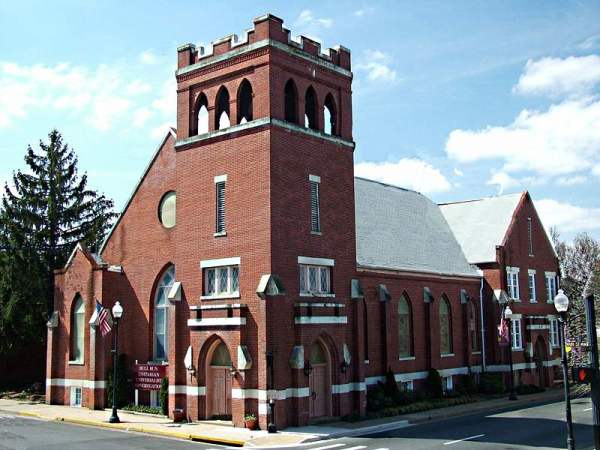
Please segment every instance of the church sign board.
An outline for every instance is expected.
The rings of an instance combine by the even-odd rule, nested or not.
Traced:
[[[160,388],[162,380],[166,375],[166,365],[148,364],[134,364],[134,388],[140,390],[158,391]]]

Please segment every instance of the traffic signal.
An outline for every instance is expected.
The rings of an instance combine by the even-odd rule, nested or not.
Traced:
[[[594,371],[592,368],[583,366],[573,367],[572,371],[573,379],[575,383],[584,384],[590,384],[594,376]]]

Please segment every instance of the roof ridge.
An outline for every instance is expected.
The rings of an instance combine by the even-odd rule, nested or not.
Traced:
[[[354,178],[357,179],[364,181],[375,183],[385,186],[391,187],[400,190],[415,193],[424,196],[421,192],[414,190],[395,185],[387,183],[380,181],[358,176],[355,175]]]
[[[524,192],[515,192],[517,193],[504,194],[488,196],[475,199],[462,200],[446,202],[438,203],[439,206],[451,205],[455,204],[470,203],[482,201],[502,198],[514,196],[522,196]]]

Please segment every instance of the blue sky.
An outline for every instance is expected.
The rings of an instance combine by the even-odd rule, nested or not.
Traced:
[[[118,209],[123,205],[167,126],[175,122],[174,74],[177,45],[188,42],[205,44],[234,32],[239,34],[252,26],[252,18],[268,11],[282,18],[294,36],[304,34],[322,41],[324,48],[341,44],[351,49],[354,75],[354,135],[357,145],[355,156],[357,174],[416,189],[441,202],[529,190],[547,227],[555,224],[567,239],[584,230],[600,239],[600,3],[596,1],[387,1],[320,1],[301,2],[83,1],[0,2],[0,182],[8,180],[13,169],[22,167],[24,150],[56,127],[78,152],[81,170],[89,173],[90,184],[115,199]]]

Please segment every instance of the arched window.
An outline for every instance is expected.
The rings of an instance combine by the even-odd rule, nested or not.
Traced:
[[[213,352],[210,365],[213,367],[232,367],[232,363],[231,359],[230,354],[225,343],[221,342]]]
[[[305,101],[305,128],[317,129],[316,117],[317,113],[317,100],[316,93],[313,87],[311,86],[306,90]]]
[[[325,99],[324,106],[324,132],[327,134],[338,135],[337,124],[337,114],[333,97],[331,94],[328,94]]]
[[[169,302],[167,296],[175,280],[175,268],[172,264],[164,273],[157,286],[154,304],[154,360],[159,361],[168,361],[168,312]]]
[[[468,306],[468,325],[469,335],[471,343],[471,350],[474,352],[479,350],[479,343],[477,311],[476,308],[472,302],[469,302],[467,308]]]
[[[453,349],[452,340],[452,331],[451,308],[449,302],[446,297],[442,297],[439,303],[439,321],[440,343],[440,352],[442,355],[451,354]]]
[[[399,344],[399,355],[402,359],[413,355],[412,344],[412,320],[411,307],[406,297],[403,294],[399,301],[398,310],[398,322]]]
[[[369,349],[368,326],[368,319],[367,306],[366,299],[363,299],[363,336],[364,354],[364,358],[365,362],[369,361]]]
[[[252,88],[248,80],[244,79],[241,84],[238,90],[237,101],[237,124],[242,124],[253,120],[252,92]]]
[[[77,295],[71,310],[71,348],[70,361],[81,363],[84,361],[84,348],[85,326],[85,306],[83,300],[80,295]]]
[[[195,135],[207,133],[209,130],[208,99],[202,92],[199,96],[196,102],[195,111],[195,117],[194,122],[192,125],[195,129]]]
[[[229,94],[226,88],[223,85],[219,90],[216,99],[216,110],[215,121],[216,119],[215,129],[219,130],[226,128],[230,126],[230,99]]]
[[[298,97],[296,85],[292,79],[289,79],[285,86],[284,92],[284,96],[285,120],[297,124],[298,122]]]

